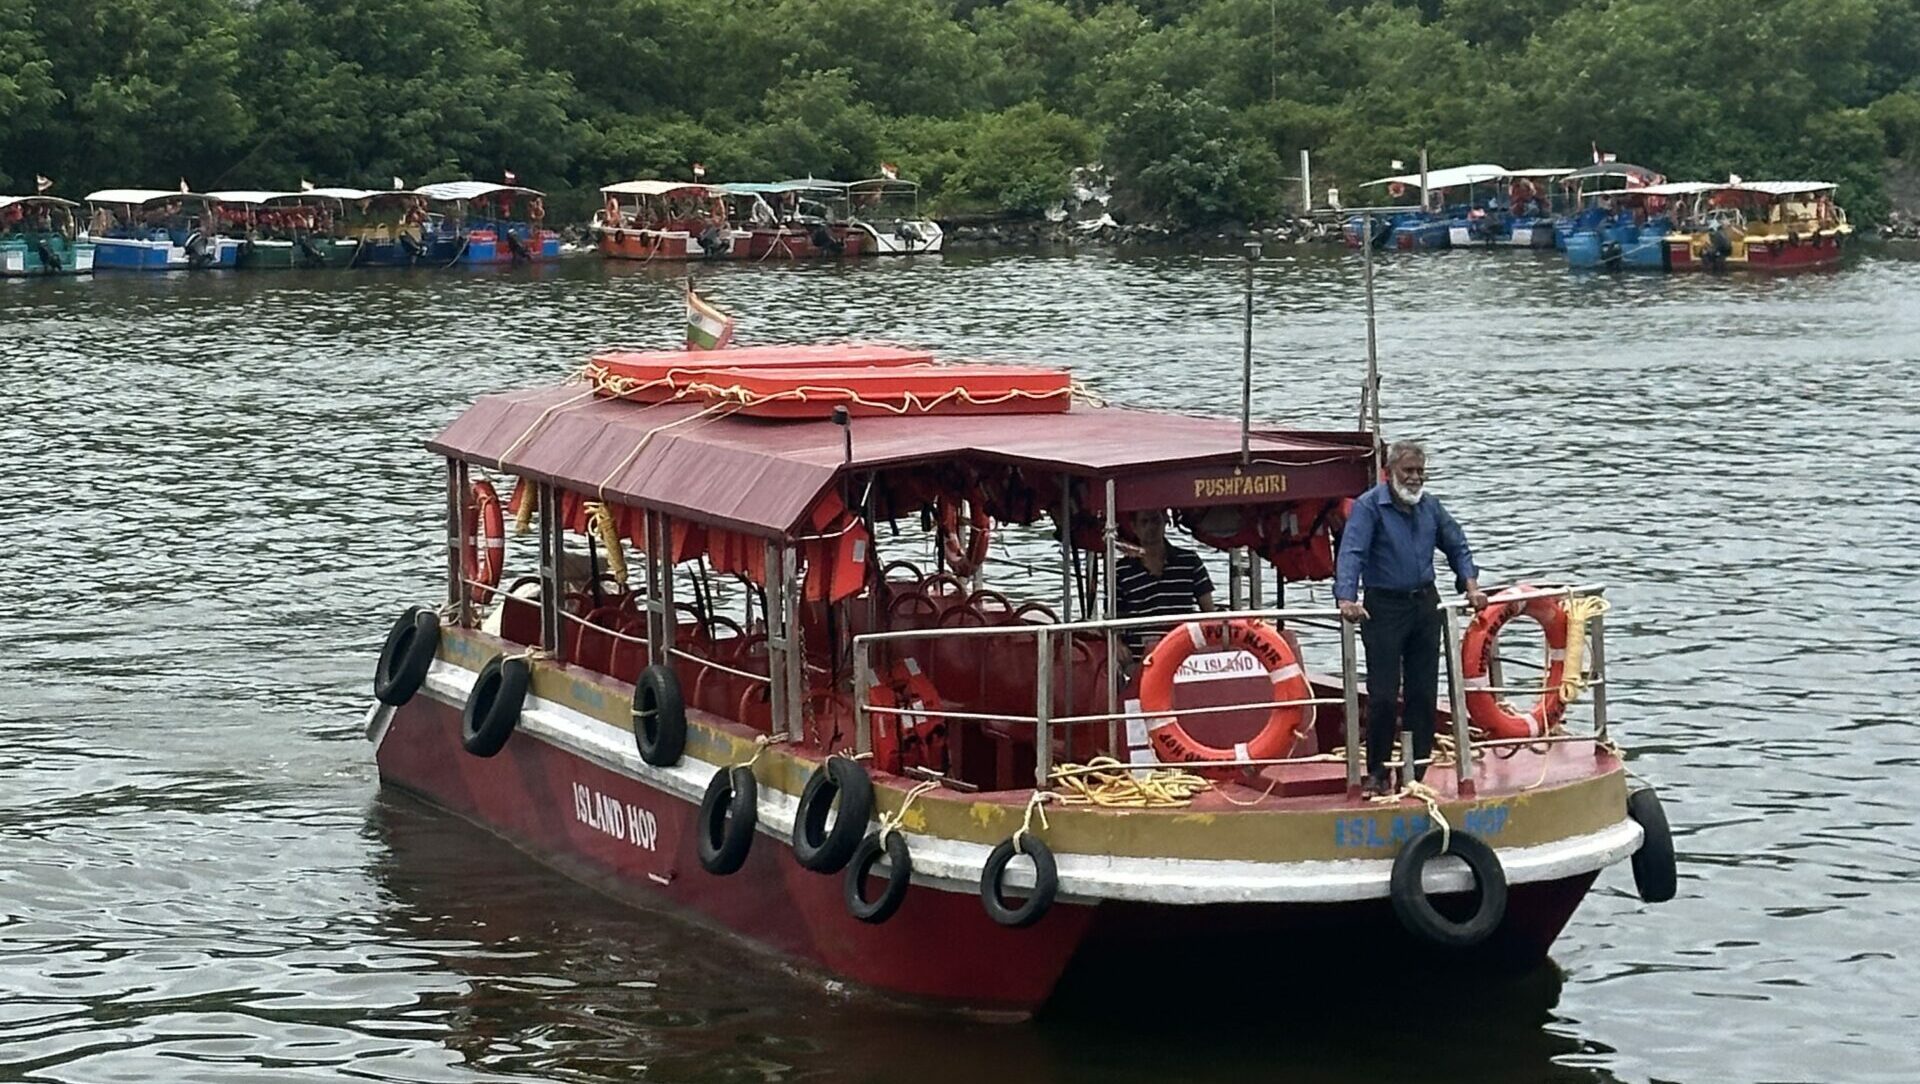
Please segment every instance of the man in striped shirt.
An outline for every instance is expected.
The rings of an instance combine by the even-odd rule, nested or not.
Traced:
[[[1116,567],[1117,613],[1122,618],[1167,615],[1183,616],[1198,611],[1213,611],[1213,584],[1205,565],[1194,551],[1169,544],[1166,539],[1166,511],[1157,509],[1131,514],[1130,525],[1138,544],[1137,552],[1122,555]],[[1123,631],[1122,642],[1130,654],[1129,670],[1167,631],[1161,628],[1143,627]]]

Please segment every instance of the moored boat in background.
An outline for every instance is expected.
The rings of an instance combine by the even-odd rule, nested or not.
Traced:
[[[1383,188],[1388,196],[1397,201],[1413,195],[1418,201],[1411,207],[1372,214],[1375,246],[1409,251],[1447,249],[1451,243],[1451,221],[1468,216],[1470,194],[1475,186],[1489,183],[1509,172],[1498,164],[1476,164],[1381,178],[1363,183],[1360,188]],[[1366,226],[1365,215],[1350,216],[1342,232],[1348,247],[1360,247]],[[1447,202],[1451,192],[1456,202]],[[1387,235],[1380,235],[1384,225]]]
[[[1668,267],[1673,270],[1732,270],[1784,271],[1836,265],[1842,257],[1844,240],[1853,233],[1844,211],[1834,200],[1835,183],[1814,181],[1736,181],[1721,185],[1703,185],[1694,193],[1685,228],[1675,229],[1667,244]]]
[[[746,258],[751,233],[730,223],[727,201],[711,187],[697,183],[643,179],[602,186],[603,207],[595,213],[589,227],[598,251],[607,258],[645,261],[732,258]]]
[[[240,269],[273,269],[343,267],[352,259],[356,245],[350,241],[341,244],[332,236],[340,200],[312,192],[224,191],[210,193],[223,236],[240,241],[236,266]]]
[[[374,190],[339,187],[322,187],[309,190],[303,195],[336,203],[334,231],[338,249],[347,251],[347,268],[442,266],[450,261],[459,244],[451,235],[437,236],[425,198],[404,189]]]
[[[846,188],[838,182],[793,180],[770,183],[737,183],[714,186],[732,205],[731,221],[748,231],[746,258],[752,260],[803,260],[860,256],[866,249],[868,231],[848,225],[845,209]]]
[[[85,274],[92,273],[95,257],[94,245],[83,235],[75,212],[79,204],[62,198],[44,195],[0,196],[0,277]]]
[[[919,185],[915,182],[884,176],[848,183],[847,189],[850,206],[850,223],[867,234],[864,253],[882,255],[934,254],[943,250],[944,232],[939,223],[922,215],[919,203]]]
[[[1474,199],[1477,187],[1469,186],[1468,210],[1464,216],[1457,216],[1449,221],[1449,244],[1453,248],[1494,247],[1553,248],[1554,200],[1552,194],[1553,182],[1572,171],[1564,168],[1532,168],[1505,172],[1486,182],[1487,193],[1484,198]]]
[[[476,181],[454,181],[420,186],[413,191],[439,211],[432,225],[434,257],[451,248],[446,263],[466,265],[510,264],[554,261],[560,258],[560,234],[545,228],[544,193],[520,186]]]
[[[96,270],[166,271],[234,268],[238,261],[240,241],[219,236],[213,202],[203,193],[137,189],[106,189],[89,194],[85,199],[91,210],[89,234],[95,248],[94,262]]]
[[[1567,174],[1559,182],[1566,210],[1555,224],[1555,246],[1567,251],[1577,235],[1582,237],[1578,266],[1604,266],[1611,249],[1632,241],[1637,250],[1638,229],[1631,230],[1633,237],[1623,235],[1622,225],[1633,226],[1631,214],[1624,224],[1618,220],[1615,204],[1621,193],[1665,182],[1665,178],[1655,171],[1608,158]],[[1569,252],[1570,264],[1576,258]]]

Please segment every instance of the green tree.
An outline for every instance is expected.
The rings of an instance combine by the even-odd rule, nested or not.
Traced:
[[[1109,163],[1145,208],[1194,225],[1240,216],[1255,217],[1271,214],[1276,207],[1283,169],[1270,146],[1237,130],[1233,114],[1193,91],[1177,96],[1159,87],[1150,87],[1137,104],[1117,117],[1107,141]]]
[[[1064,115],[1048,111],[1037,103],[1029,102],[981,119],[957,167],[944,179],[945,191],[954,204],[996,207],[1032,215],[1041,211],[1067,196],[1072,168],[1086,163],[1092,152],[1092,137],[1081,124]]]

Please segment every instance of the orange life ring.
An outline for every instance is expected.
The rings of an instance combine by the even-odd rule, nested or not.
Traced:
[[[960,501],[942,495],[938,503],[944,559],[951,572],[957,576],[969,576],[987,560],[991,529],[991,518],[986,510],[984,496],[977,488],[964,499],[968,509],[969,534],[963,543],[960,537]]]
[[[1462,644],[1462,668],[1469,719],[1473,725],[1499,739],[1542,737],[1560,726],[1567,706],[1559,693],[1565,670],[1568,629],[1567,611],[1559,599],[1539,596],[1520,597],[1533,588],[1522,586],[1494,597],[1474,618],[1464,634]],[[1548,649],[1548,661],[1541,698],[1524,714],[1489,687],[1492,657],[1501,629],[1512,619],[1521,615],[1538,622],[1544,630]]]
[[[496,490],[488,480],[482,479],[472,483],[470,498],[466,511],[462,563],[463,576],[469,583],[475,605],[486,605],[500,581],[504,564],[505,532],[502,506]]]
[[[530,222],[538,223],[544,220],[545,216],[544,201],[539,197],[534,197],[529,201],[527,213]]]
[[[1228,750],[1203,745],[1189,735],[1172,711],[1176,675],[1182,663],[1202,648],[1229,648],[1251,653],[1267,672],[1276,701],[1302,701],[1312,698],[1312,689],[1293,649],[1273,626],[1245,619],[1211,620],[1191,620],[1169,631],[1148,654],[1140,674],[1139,697],[1153,747],[1163,761],[1194,764],[1210,761],[1282,758],[1290,753],[1301,733],[1312,725],[1312,705],[1295,703],[1274,706],[1263,729],[1251,739]],[[1200,767],[1199,774],[1226,777],[1239,773],[1239,768],[1209,770]]]
[[[1399,198],[1405,195],[1407,190],[1405,184],[1398,182],[1391,182],[1388,187],[1389,195],[1394,198]]]
[[[913,658],[907,657],[896,663],[887,677],[869,690],[868,703],[874,714],[873,747],[876,766],[897,775],[906,767],[920,767],[939,772],[947,769],[948,749],[945,720],[937,715],[898,715],[884,709],[906,707],[916,711],[937,712],[942,706],[938,691]]]

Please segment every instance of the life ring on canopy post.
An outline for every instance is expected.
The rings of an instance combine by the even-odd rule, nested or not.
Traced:
[[[1395,181],[1388,185],[1388,193],[1393,198],[1401,198],[1406,194],[1407,188],[1403,183]]]
[[[986,510],[984,495],[976,488],[961,499],[943,495],[938,502],[938,518],[942,539],[942,553],[949,570],[957,577],[971,576],[986,561],[991,534],[991,518]],[[962,540],[960,524],[962,502],[967,506],[967,536]]]
[[[1285,758],[1313,721],[1312,705],[1299,702],[1312,699],[1312,689],[1292,647],[1272,625],[1244,619],[1220,620],[1191,620],[1169,631],[1149,653],[1141,669],[1139,692],[1142,713],[1147,717],[1150,742],[1163,761],[1200,765],[1210,762]],[[1201,649],[1234,649],[1252,654],[1267,673],[1276,703],[1261,731],[1252,738],[1227,749],[1203,745],[1187,732],[1173,712],[1175,679],[1182,663]],[[1197,766],[1197,773],[1215,778],[1229,778],[1241,771],[1239,767],[1210,769]]]
[[[469,501],[465,511],[465,525],[462,546],[462,574],[468,585],[473,605],[486,605],[500,581],[504,564],[505,532],[502,504],[495,488],[488,480],[481,479],[472,483]]]
[[[1566,706],[1561,690],[1565,671],[1568,636],[1568,614],[1560,599],[1530,593],[1535,589],[1524,585],[1496,596],[1473,619],[1462,638],[1462,674],[1469,719],[1472,725],[1500,739],[1523,739],[1551,734],[1562,723]],[[1526,617],[1538,623],[1545,633],[1548,655],[1541,697],[1524,714],[1491,688],[1492,661],[1501,630],[1515,617]]]
[[[617,197],[609,195],[604,206],[605,222],[608,226],[617,228],[623,225],[622,215]]]

